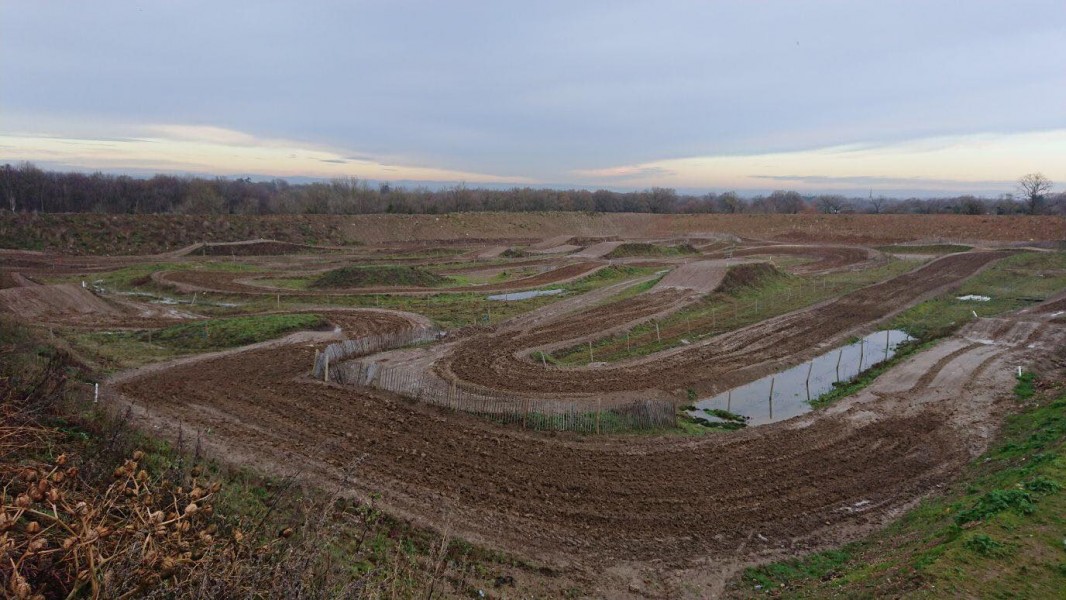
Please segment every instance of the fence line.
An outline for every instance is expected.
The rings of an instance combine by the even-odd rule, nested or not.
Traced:
[[[312,371],[312,376],[323,380],[328,369],[332,370],[339,361],[349,357],[369,354],[402,347],[412,344],[433,341],[441,338],[444,332],[436,328],[430,327],[414,328],[386,334],[367,336],[331,344],[316,356]]]
[[[580,401],[531,398],[469,390],[436,377],[421,370],[404,367],[384,367],[372,361],[347,361],[330,368],[329,379],[342,385],[371,386],[423,402],[453,410],[471,413],[503,423],[520,425],[533,430],[565,430],[586,433],[611,433],[624,431],[676,427],[676,409],[672,402],[660,400],[614,401],[595,399]]]

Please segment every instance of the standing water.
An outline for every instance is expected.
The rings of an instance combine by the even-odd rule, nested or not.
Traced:
[[[699,400],[689,415],[713,421],[719,420],[704,410],[723,410],[746,417],[748,425],[760,425],[788,419],[813,410],[809,402],[832,390],[836,382],[848,381],[863,371],[894,356],[899,345],[914,339],[901,330],[889,330],[871,334],[851,344],[833,350],[810,361],[707,399]]]

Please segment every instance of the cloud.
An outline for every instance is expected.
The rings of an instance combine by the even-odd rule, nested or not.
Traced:
[[[369,179],[402,179],[414,181],[458,181],[523,184],[534,183],[530,178],[398,163],[388,159],[375,159],[362,153],[354,160],[350,151],[288,139],[259,137],[247,133],[219,127],[166,124],[151,124],[142,126],[123,125],[124,129],[136,130],[141,135],[121,138],[90,135],[67,138],[56,132],[0,132],[0,161],[40,161],[82,169],[122,170],[131,168],[164,172],[194,172],[224,175],[258,173],[279,176],[339,177],[352,176]]]
[[[575,170],[571,173],[585,184],[608,178],[622,179],[632,186],[663,186],[690,189],[723,189],[758,190],[779,181],[799,190],[820,191],[847,190],[858,188],[960,192],[1011,191],[1018,176],[1039,170],[1055,181],[1066,181],[1066,129],[1013,134],[984,133],[960,136],[938,136],[891,143],[863,143],[788,152],[734,155],[713,155],[666,159],[644,163],[586,170]]]

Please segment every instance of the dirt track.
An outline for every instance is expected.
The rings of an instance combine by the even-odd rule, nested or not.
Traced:
[[[203,429],[209,445],[235,460],[284,474],[297,470],[322,484],[336,475],[336,468],[363,454],[357,492],[383,492],[388,509],[426,525],[449,524],[455,532],[475,542],[594,574],[608,596],[612,587],[627,583],[610,578],[610,568],[633,563],[645,575],[675,568],[722,572],[755,558],[840,542],[879,524],[946,479],[988,441],[997,390],[1010,390],[1012,362],[1002,358],[1035,343],[1039,352],[1056,351],[1066,337],[1061,327],[1039,326],[1018,347],[954,341],[942,351],[919,354],[898,367],[901,378],[884,378],[866,391],[831,408],[789,421],[731,434],[689,438],[538,436],[368,391],[354,391],[301,380],[313,352],[307,346],[259,350],[163,370],[119,385],[124,394],[150,411],[149,423]],[[396,324],[377,321],[368,331]],[[696,595],[717,591],[713,587],[699,590]]]
[[[952,255],[891,280],[870,286],[807,310],[783,315],[734,332],[715,337],[704,343],[606,367],[582,368],[545,368],[537,363],[519,358],[531,349],[577,338],[579,333],[602,326],[599,321],[610,318],[616,307],[607,305],[570,316],[547,327],[526,332],[505,330],[472,337],[458,342],[450,354],[437,365],[438,372],[447,379],[455,378],[483,387],[520,392],[596,394],[656,388],[673,391],[693,387],[700,391],[725,388],[751,377],[751,369],[765,363],[793,358],[799,359],[814,348],[859,327],[881,319],[929,294],[959,283],[1004,254],[989,252]]]
[[[453,292],[469,292],[476,293],[514,291],[567,282],[591,274],[607,265],[601,262],[582,262],[566,265],[531,276],[506,282],[477,285],[449,287],[381,287],[343,288],[324,290],[297,290],[256,285],[254,281],[248,278],[248,274],[222,271],[202,271],[198,270],[166,271],[153,273],[152,278],[158,283],[172,287],[181,293],[206,292],[245,295],[319,296],[328,295],[379,294],[435,294]]]

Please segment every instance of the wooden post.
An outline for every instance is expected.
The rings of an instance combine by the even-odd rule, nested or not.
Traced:
[[[775,382],[776,377],[772,375],[769,396],[771,404],[772,406],[772,401]]]
[[[860,362],[858,370],[858,373],[861,373],[863,370],[864,351],[865,343],[865,338],[861,338],[859,344],[860,342]]]
[[[808,372],[806,379],[806,388],[807,398],[808,404],[811,400],[811,398],[809,386],[809,382],[813,368],[813,360],[812,360],[809,367]]]
[[[661,339],[660,328],[658,323],[656,320],[655,324],[657,337],[657,341],[661,343]]]
[[[280,293],[278,293],[277,296],[277,307],[280,311]]]
[[[328,383],[329,379],[329,360],[328,354],[324,362],[324,372],[323,381]]]
[[[890,339],[890,330],[886,329],[886,339],[885,344],[884,361],[888,360],[889,349]]]
[[[313,362],[311,372],[312,376],[317,363],[319,358],[319,350],[316,348]]]
[[[631,348],[630,341],[630,333],[627,329],[626,333],[627,353],[629,352]]]
[[[591,339],[589,342],[588,340],[589,361],[591,363],[594,361],[592,345]]]
[[[731,411],[731,396],[732,388],[730,388],[727,393],[727,411]]]
[[[194,294],[191,304],[195,306],[196,304],[197,297],[197,293],[195,291]]]
[[[540,353],[542,361],[542,365],[545,370],[547,368],[546,361],[546,353],[542,350]]]
[[[842,357],[843,349],[842,347],[840,351],[838,354],[838,359],[836,365],[836,382],[840,382],[840,375],[839,370]]]

